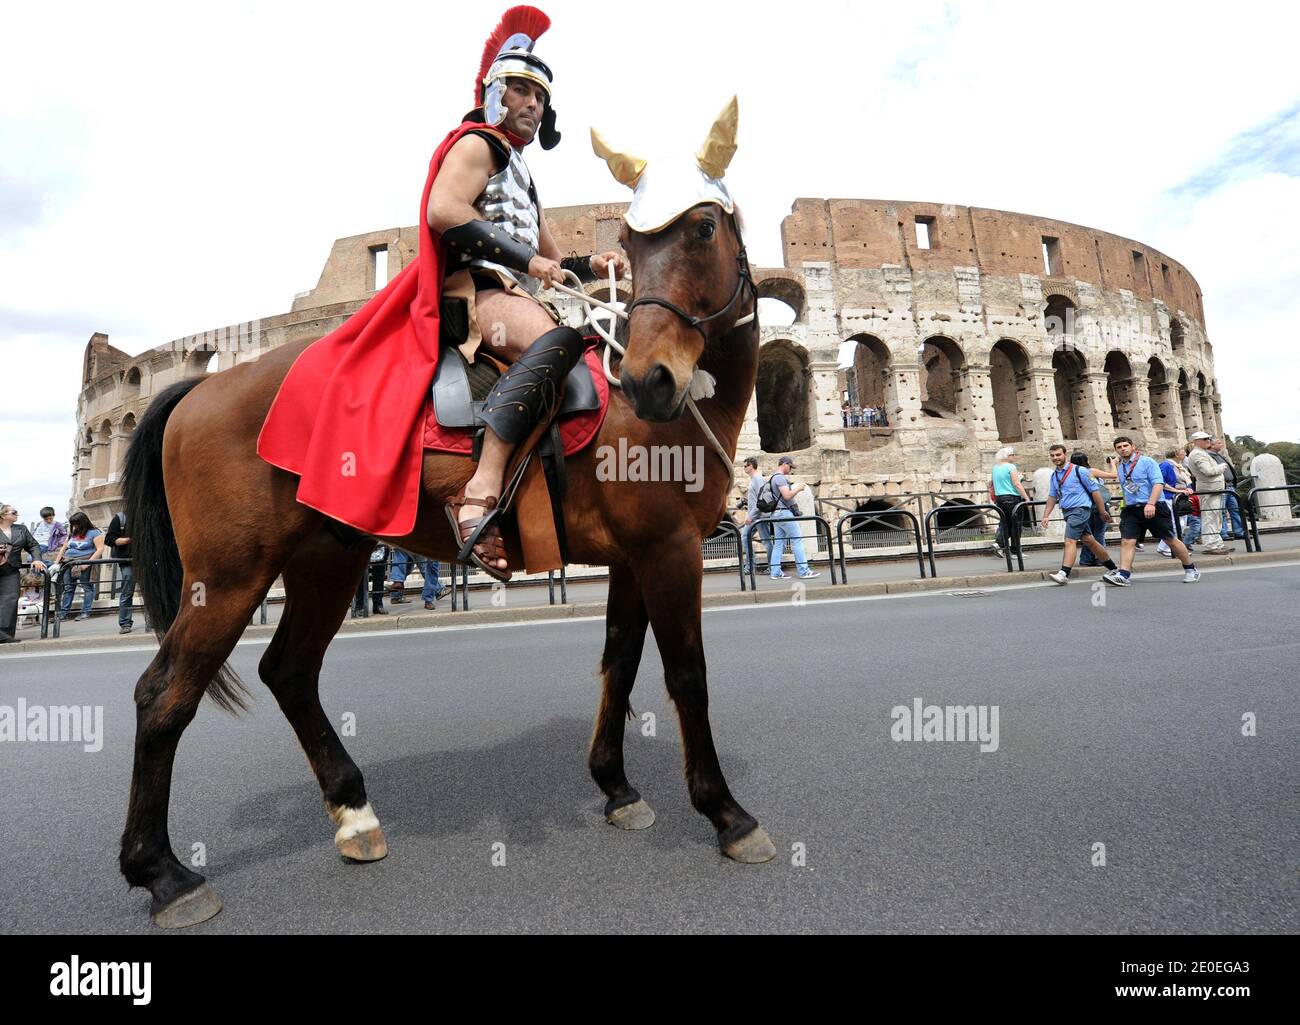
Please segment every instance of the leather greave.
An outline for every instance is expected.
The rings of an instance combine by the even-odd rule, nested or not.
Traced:
[[[502,374],[485,398],[481,412],[482,419],[502,441],[513,445],[523,441],[542,418],[550,414],[557,402],[563,381],[581,357],[585,347],[584,338],[571,327],[558,327],[542,335]]]

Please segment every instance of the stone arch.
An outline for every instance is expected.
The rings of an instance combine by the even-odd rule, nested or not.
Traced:
[[[113,430],[111,422],[106,418],[94,433],[92,445],[92,463],[90,476],[93,480],[102,482],[108,479],[110,467],[110,449]]]
[[[968,367],[965,355],[961,347],[951,339],[944,336],[931,336],[922,344],[922,369],[921,408],[924,415],[939,418],[962,418],[966,410]]]
[[[1063,438],[1078,439],[1084,435],[1087,422],[1088,403],[1087,388],[1087,365],[1082,353],[1071,347],[1062,347],[1053,354],[1052,362],[1056,400]]]
[[[141,386],[141,372],[139,367],[133,366],[125,372],[121,389],[121,396],[124,401],[130,401],[139,397]]]
[[[761,450],[770,453],[784,453],[809,448],[812,443],[811,418],[811,373],[807,350],[789,339],[778,339],[765,343],[760,349],[755,393]]]
[[[854,511],[869,515],[849,520],[848,529],[852,547],[883,546],[910,543],[912,527],[910,519],[899,513],[895,504],[884,498],[871,498],[858,502]]]
[[[1158,435],[1167,436],[1173,433],[1177,422],[1174,413],[1174,407],[1171,395],[1167,369],[1159,358],[1152,356],[1148,362],[1147,383],[1149,404],[1153,427]]]
[[[1185,355],[1185,330],[1180,318],[1176,316],[1170,319],[1170,335],[1171,349],[1175,356],[1181,356]]]
[[[1029,378],[1030,360],[1023,346],[1009,339],[999,339],[990,350],[990,381],[998,438],[1005,442],[1019,442],[1026,437],[1026,426],[1029,421],[1025,405],[1030,399]]]
[[[1141,428],[1140,417],[1140,409],[1131,364],[1127,356],[1117,350],[1113,350],[1107,354],[1104,365],[1104,369],[1107,376],[1107,393],[1113,425],[1117,430],[1137,430]]]
[[[961,530],[960,538],[973,537],[982,534],[984,521],[979,513],[972,512],[971,507],[977,503],[968,499],[958,498],[949,498],[937,507],[937,511],[933,519],[933,531]],[[950,537],[946,540],[954,540]]]
[[[772,311],[774,303],[781,303],[790,310],[791,314],[786,325],[780,322],[785,318],[774,316],[768,322],[774,325],[786,326],[790,323],[803,322],[806,305],[806,293],[802,282],[791,278],[773,275],[761,279],[756,284],[760,310]],[[766,322],[762,312],[760,312],[760,323]]]
[[[873,335],[859,334],[851,337],[848,341],[856,342],[853,352],[855,394],[852,398],[861,408],[871,407],[877,410],[891,409],[894,405],[889,398],[891,379],[890,368],[891,354],[885,343]]]
[[[1069,297],[1061,294],[1047,295],[1044,310],[1044,327],[1050,339],[1059,344],[1063,340],[1072,340],[1076,333],[1077,304]]]
[[[1185,369],[1180,369],[1178,376],[1177,383],[1182,416],[1185,429],[1191,429],[1199,424],[1199,407],[1192,392],[1190,380]]]
[[[217,372],[220,352],[218,348],[208,345],[199,345],[186,351],[182,357],[182,371],[185,376]]]
[[[1201,423],[1204,430],[1209,433],[1216,434],[1213,412],[1213,397],[1211,393],[1204,373],[1198,372],[1196,377],[1200,400],[1200,407]]]

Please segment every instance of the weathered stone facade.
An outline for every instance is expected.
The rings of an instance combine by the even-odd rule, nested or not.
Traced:
[[[797,456],[800,478],[820,483],[818,494],[895,495],[903,492],[980,489],[997,448],[1014,443],[1023,470],[1047,464],[1046,446],[1058,439],[1102,456],[1120,430],[1151,452],[1180,442],[1195,429],[1221,434],[1219,395],[1198,284],[1182,265],[1148,246],[1084,227],[1027,215],[958,206],[871,200],[798,199],[781,227],[785,267],[754,269],[761,296],[785,302],[795,313],[791,325],[763,327],[758,383],[736,456],[759,455],[766,471],[780,452]],[[417,229],[409,226],[336,240],[315,288],[296,297],[287,313],[178,340],[130,358],[96,333],[87,346],[80,399],[72,503],[103,523],[120,504],[119,478],[129,435],[151,395],[185,374],[229,366],[289,341],[318,337],[337,327],[384,283],[416,257]],[[552,232],[565,253],[616,249],[622,204],[549,209]],[[859,402],[885,410],[887,429],[844,428],[841,414],[845,376],[838,366],[843,342],[855,341],[852,378]],[[556,304],[575,317],[578,304],[561,298]]]

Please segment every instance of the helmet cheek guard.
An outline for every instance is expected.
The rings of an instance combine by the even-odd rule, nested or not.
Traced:
[[[541,122],[538,135],[539,142],[543,150],[551,150],[560,142],[561,134],[556,128],[556,113],[554,108],[548,100]]]

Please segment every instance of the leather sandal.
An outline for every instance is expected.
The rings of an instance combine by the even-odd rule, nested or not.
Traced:
[[[444,508],[457,543],[460,547],[456,561],[470,563],[495,579],[505,582],[511,578],[511,570],[499,570],[493,563],[497,560],[507,561],[507,555],[497,521],[498,499],[495,495],[482,499],[466,497],[462,494],[447,503]],[[459,508],[466,505],[478,506],[486,510],[482,517],[461,522],[457,515]]]

